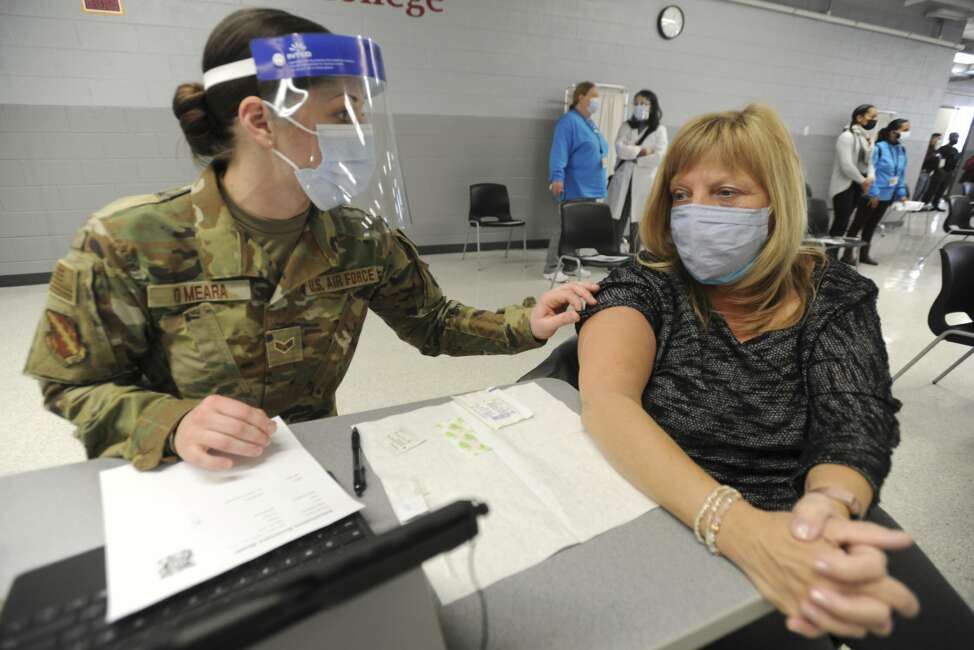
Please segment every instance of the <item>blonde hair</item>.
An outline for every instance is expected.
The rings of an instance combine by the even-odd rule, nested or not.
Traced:
[[[670,233],[671,183],[676,176],[707,160],[721,164],[730,170],[744,171],[763,187],[770,197],[769,237],[749,271],[734,283],[728,301],[745,312],[740,321],[745,334],[754,334],[774,327],[781,329],[800,323],[813,296],[812,276],[816,263],[824,258],[820,250],[801,246],[807,227],[804,178],[798,154],[790,135],[776,111],[764,105],[752,104],[743,110],[709,114],[695,118],[681,129],[667,151],[665,159],[657,176],[640,227],[642,241],[653,259],[639,261],[651,268],[680,273],[690,288],[690,301],[698,318],[704,326],[708,326],[711,309],[702,285],[694,280],[683,267]],[[794,295],[800,302],[799,307],[784,319],[778,310]]]

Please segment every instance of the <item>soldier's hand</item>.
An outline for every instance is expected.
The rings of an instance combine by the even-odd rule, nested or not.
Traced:
[[[230,469],[234,463],[230,456],[258,457],[262,454],[276,428],[276,424],[263,411],[233,399],[212,394],[184,416],[177,427],[173,443],[174,449],[182,459],[196,466],[210,470],[221,470]]]
[[[562,326],[572,324],[579,320],[579,312],[589,305],[595,305],[596,301],[593,294],[599,290],[599,284],[587,282],[570,282],[542,294],[532,311],[531,318],[531,327],[532,333],[536,338],[544,340],[548,339]]]

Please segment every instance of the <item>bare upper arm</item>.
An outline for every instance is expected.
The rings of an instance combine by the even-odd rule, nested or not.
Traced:
[[[626,395],[640,401],[646,385],[651,377],[656,350],[655,333],[644,315],[634,308],[626,307],[612,307],[599,312],[587,320],[580,331],[578,350],[580,372],[579,387],[583,402],[594,395],[607,392]]]

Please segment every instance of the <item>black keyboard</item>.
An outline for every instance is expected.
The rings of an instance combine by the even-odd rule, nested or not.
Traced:
[[[112,624],[105,622],[106,606],[104,547],[96,549],[22,575],[14,582],[0,621],[0,650],[41,650],[58,649],[85,650],[106,648],[132,650],[151,649],[159,640],[168,638],[184,619],[198,617],[209,609],[218,610],[245,598],[254,591],[289,580],[292,570],[329,557],[337,550],[373,536],[363,517],[356,513],[329,526],[304,536],[262,556]],[[24,598],[17,598],[18,593],[25,594]]]

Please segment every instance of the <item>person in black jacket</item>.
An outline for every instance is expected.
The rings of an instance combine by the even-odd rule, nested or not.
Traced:
[[[939,132],[931,135],[922,165],[921,172],[914,192],[912,196],[921,198],[929,187],[931,178],[934,172],[939,168],[940,162],[940,158],[937,152],[942,136]]]
[[[955,147],[959,139],[959,133],[950,133],[948,143],[935,151],[943,163],[932,175],[928,189],[922,199],[925,204],[925,208],[939,211],[943,211],[940,207],[940,202],[944,194],[948,189],[961,157],[960,153]]]

